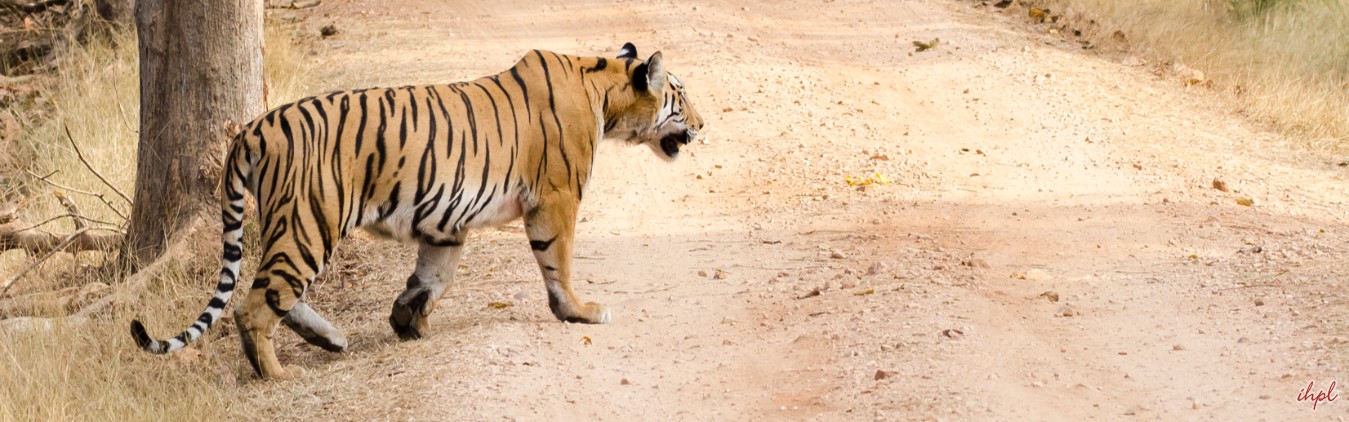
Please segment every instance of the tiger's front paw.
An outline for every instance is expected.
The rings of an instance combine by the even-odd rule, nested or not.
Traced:
[[[401,340],[412,340],[421,338],[425,335],[428,327],[427,317],[412,309],[395,305],[389,319],[390,325]]]
[[[409,340],[418,339],[426,335],[429,327],[428,318],[423,311],[428,295],[426,290],[409,294],[400,295],[393,305],[389,321],[393,329],[402,340]]]

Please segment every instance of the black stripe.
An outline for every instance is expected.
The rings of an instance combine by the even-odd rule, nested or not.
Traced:
[[[422,242],[437,247],[458,247],[462,246],[462,242],[455,238],[437,239],[431,236],[422,236]]]
[[[550,248],[553,243],[557,238],[555,235],[554,237],[545,241],[535,240],[530,240],[530,245],[533,250],[538,251],[544,251]]]
[[[233,262],[240,261],[242,254],[241,245],[233,244],[229,242],[225,242],[223,245],[223,258],[228,261]]]
[[[355,135],[353,151],[354,154],[360,154],[362,147],[364,138],[366,122],[368,119],[368,107],[366,94],[362,93],[359,99],[359,103],[360,109],[357,117],[359,122]]]
[[[265,294],[265,300],[270,309],[278,316],[283,317],[288,313],[288,310],[281,309],[280,303],[279,292],[275,290],[268,290]]]
[[[414,92],[414,87],[410,86],[406,88],[409,95],[409,101],[411,110],[412,126],[412,130],[416,131],[418,122],[418,107],[417,100],[416,96]]]
[[[544,79],[548,90],[549,100],[549,110],[552,115],[558,131],[557,135],[558,141],[559,154],[563,160],[569,183],[572,181],[572,168],[569,157],[566,151],[566,139],[560,119],[557,113],[555,101],[556,99],[550,71],[546,60],[538,50],[535,50],[535,54],[539,56],[545,76]]]
[[[329,223],[320,197],[311,196],[309,202],[310,206],[310,210],[319,234],[323,248],[323,259],[325,263],[333,250],[336,240],[332,235]]]
[[[533,110],[530,106],[529,93],[524,81],[519,74],[518,69],[514,68],[510,68],[510,72],[513,78],[519,86],[522,92],[524,104],[526,110]]]
[[[385,99],[381,98],[379,105],[379,122],[376,133],[376,141],[374,154],[378,159],[377,173],[373,175],[367,174],[368,177],[372,179],[382,173],[387,161],[385,140],[387,125],[387,119],[386,112],[391,113],[393,104],[389,103],[387,109]]]
[[[597,61],[595,66],[585,69],[583,73],[593,73],[601,71],[606,69],[609,61],[605,58],[601,57]]]
[[[452,86],[451,89],[458,93],[464,105],[464,109],[468,121],[470,132],[469,132],[473,142],[473,153],[476,157],[479,153],[479,141],[477,127],[477,120],[474,112],[474,108],[472,102],[467,93],[462,90]]]

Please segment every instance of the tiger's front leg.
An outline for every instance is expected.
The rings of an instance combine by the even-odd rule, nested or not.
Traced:
[[[582,303],[573,290],[572,283],[572,265],[574,233],[578,207],[577,201],[569,195],[560,194],[541,200],[539,205],[528,211],[525,216],[526,233],[542,273],[549,298],[549,306],[555,317],[562,321],[596,324],[610,323],[610,311],[604,306],[594,302]]]

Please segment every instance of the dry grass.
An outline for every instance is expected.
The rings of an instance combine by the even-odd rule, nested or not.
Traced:
[[[165,299],[143,301],[110,320],[62,321],[47,329],[14,329],[13,320],[0,322],[0,420],[216,420],[227,414],[241,415],[241,409],[232,409],[233,384],[243,375],[237,348],[232,342],[206,340],[199,345],[201,356],[152,356],[138,351],[126,331],[132,316],[179,329],[187,325],[208,299],[218,258],[205,255],[153,281],[147,295]],[[21,183],[0,187],[7,194],[17,193],[29,198],[20,216],[34,223],[64,213],[50,193],[57,188],[27,174],[52,175],[49,180],[74,189],[102,193],[125,215],[130,207],[81,166],[63,131],[67,127],[92,165],[116,187],[129,195],[133,192],[138,120],[138,87],[135,34],[123,34],[108,42],[72,47],[57,65],[59,71],[42,82],[43,99],[30,110],[18,110],[23,127],[15,144],[0,146],[12,156],[0,170],[0,174]],[[270,106],[310,94],[307,63],[285,29],[269,24],[265,54]],[[99,282],[117,286],[121,279],[97,268],[104,260],[95,252],[76,256],[58,255],[20,282],[13,292],[19,295]],[[73,195],[87,217],[122,225],[119,215],[91,196]],[[6,279],[36,259],[16,250],[0,254],[0,278]],[[54,232],[71,231],[71,222],[59,220],[43,227]],[[232,329],[218,327],[207,338],[217,339]],[[45,316],[59,316],[68,310],[50,308]],[[216,353],[214,343],[228,344]]]
[[[1235,99],[1248,114],[1288,134],[1306,139],[1314,148],[1339,152],[1349,149],[1349,74],[1349,15],[1349,8],[1334,0],[1233,0],[1229,2],[1210,0],[1146,0],[1134,2],[1103,0],[1050,0],[1042,2],[1069,17],[1080,16],[1098,21],[1101,25],[1095,36],[1106,40],[1118,29],[1126,34],[1131,50],[1157,61],[1176,61],[1204,72],[1214,88]]]

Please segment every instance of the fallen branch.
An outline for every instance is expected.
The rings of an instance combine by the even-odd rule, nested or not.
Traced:
[[[271,1],[267,2],[267,8],[272,9],[290,9],[295,10],[315,7],[321,4],[321,0],[292,0],[288,2],[273,2]]]
[[[59,192],[53,192],[53,194],[67,211],[69,216],[75,219],[74,225],[77,230],[86,228],[90,222],[109,226],[114,228],[119,226],[116,224],[86,217],[81,213],[76,205],[70,198]]]
[[[61,236],[43,231],[29,229],[26,223],[16,222],[0,225],[0,251],[14,249],[21,249],[32,253],[97,251],[107,251],[114,248],[122,242],[124,235],[116,230],[101,228],[86,228],[71,235]],[[107,231],[112,233],[89,233],[92,231]]]
[[[62,193],[58,192],[54,192],[53,194],[61,205],[66,208],[69,214],[74,217],[74,225],[77,230],[83,230],[87,229],[87,224],[75,203]]]
[[[63,314],[69,314],[77,311],[87,305],[94,302],[111,293],[110,288],[107,284],[95,281],[81,286],[69,287],[54,291],[41,292],[12,297],[0,302],[0,318],[8,318],[49,314],[56,312]]]
[[[29,2],[24,2],[16,0],[0,0],[0,6],[11,9],[21,11],[25,13],[36,13],[45,11],[49,6],[66,4],[70,0],[40,0]]]
[[[16,219],[17,206],[5,206],[0,212],[0,240],[0,251],[12,249],[22,249],[31,254],[42,254],[41,258],[22,270],[0,288],[0,297],[4,297],[15,284],[32,270],[59,252],[100,251],[109,251],[121,244],[124,238],[123,233],[111,229],[90,227],[72,200],[59,193],[55,193],[58,199],[74,219],[77,230],[73,233],[62,236],[34,229],[40,225],[30,225]],[[109,231],[114,232],[109,234],[97,234],[92,231]]]
[[[49,252],[30,265],[26,267],[4,285],[2,290],[0,290],[0,297],[6,296],[12,287],[29,272],[37,267],[59,251],[70,245],[79,236],[89,231],[88,227],[77,231],[73,234],[69,236]]]

